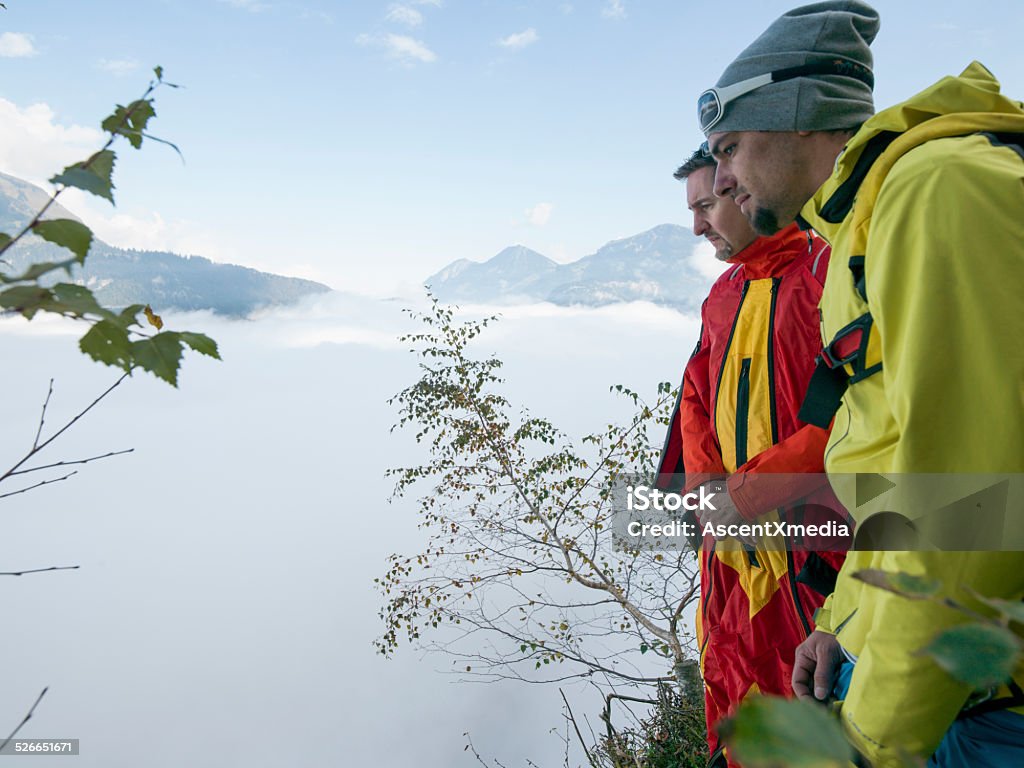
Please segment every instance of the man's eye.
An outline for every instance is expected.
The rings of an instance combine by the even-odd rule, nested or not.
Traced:
[[[725,147],[720,150],[721,154],[728,156],[731,156],[734,152],[736,144],[731,144]]]

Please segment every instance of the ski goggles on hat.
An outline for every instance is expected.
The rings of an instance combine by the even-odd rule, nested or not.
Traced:
[[[844,59],[830,59],[773,71],[743,80],[728,86],[708,89],[699,97],[697,108],[700,128],[705,135],[721,120],[729,103],[757,89],[769,84],[800,77],[819,75],[838,75],[852,78],[864,83],[873,89],[874,85],[873,75],[869,67]]]

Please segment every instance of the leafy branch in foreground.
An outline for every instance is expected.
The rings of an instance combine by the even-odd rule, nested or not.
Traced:
[[[501,392],[500,359],[472,357],[469,347],[495,318],[457,323],[453,311],[432,298],[429,311],[416,316],[428,329],[402,338],[421,359],[421,379],[390,400],[400,409],[396,428],[409,427],[429,451],[427,464],[391,470],[397,499],[422,481],[431,484],[418,502],[419,526],[430,534],[425,549],[415,555],[391,555],[387,574],[374,580],[383,598],[384,634],[375,642],[379,652],[388,656],[403,642],[422,644],[426,633],[435,635],[435,647],[454,657],[461,671],[482,679],[513,678],[532,682],[595,675],[637,684],[672,679],[669,669],[693,663],[691,640],[682,629],[683,611],[697,596],[695,558],[689,551],[613,551],[610,488],[615,477],[628,472],[652,472],[656,456],[646,428],[667,423],[674,398],[670,384],[660,384],[653,406],[622,386],[613,388],[627,396],[638,412],[625,427],[613,426],[585,438],[579,451],[551,422],[516,410]],[[639,662],[647,652],[658,661]]]
[[[60,195],[68,188],[77,188],[114,203],[112,174],[117,157],[112,147],[118,138],[123,138],[135,149],[141,148],[144,138],[169,145],[181,155],[176,146],[147,132],[149,121],[156,115],[153,94],[160,86],[179,87],[163,80],[162,67],[155,67],[155,76],[142,96],[125,106],[119,105],[101,124],[108,137],[102,148],[85,160],[68,166],[49,180],[56,188],[44,206],[14,235],[0,232],[0,309],[17,312],[30,320],[41,311],[87,322],[91,326],[79,341],[80,350],[95,360],[131,373],[136,367],[147,371],[175,386],[184,347],[219,360],[216,342],[201,333],[164,331],[162,319],[148,306],[139,304],[117,309],[103,307],[87,287],[71,282],[51,283],[52,273],[62,270],[71,278],[75,266],[84,266],[94,235],[87,226],[74,219],[45,219],[46,215]],[[71,252],[74,256],[63,260],[30,264],[24,271],[13,275],[3,267],[2,255],[31,234]],[[142,317],[154,333],[142,333]]]

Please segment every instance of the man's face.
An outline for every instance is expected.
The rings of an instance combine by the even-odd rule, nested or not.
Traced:
[[[716,197],[713,190],[715,174],[715,167],[705,167],[697,170],[690,174],[686,181],[688,209],[693,213],[693,230],[695,235],[705,237],[715,247],[717,260],[725,261],[741,251],[755,240],[757,236],[744,216],[732,200]]]
[[[767,235],[773,234],[794,221],[800,210],[816,189],[816,184],[808,192],[804,170],[801,165],[805,148],[800,142],[800,134],[793,132],[743,132],[712,133],[708,140],[709,147],[718,164],[713,191],[717,196],[732,198],[758,234]]]

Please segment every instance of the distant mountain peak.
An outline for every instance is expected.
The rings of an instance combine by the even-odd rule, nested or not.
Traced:
[[[556,262],[545,256],[525,246],[517,244],[504,249],[485,263],[492,265],[527,267],[527,266],[538,267],[557,266]]]
[[[503,303],[548,301],[565,305],[580,304],[593,306],[643,300],[676,307],[684,311],[697,312],[712,281],[691,265],[690,258],[701,239],[694,236],[689,228],[667,222],[629,237],[612,240],[590,255],[568,264],[560,264],[522,245],[510,246],[484,263],[459,260],[427,279],[434,295],[444,301],[470,301]]]
[[[114,308],[137,304],[149,304],[159,311],[169,309],[194,310],[208,309],[220,314],[244,316],[261,307],[292,303],[309,294],[330,291],[329,287],[311,281],[275,275],[240,266],[216,263],[200,256],[181,256],[174,253],[115,248],[94,237],[84,268],[74,267],[73,281],[91,288],[101,303]],[[49,194],[33,184],[0,172],[0,230],[12,235],[25,226],[50,198]],[[69,253],[35,236],[21,241],[4,255],[13,272],[35,262],[65,260]],[[55,202],[47,212],[46,218],[78,218]],[[47,277],[53,281],[68,279],[62,274]]]
[[[26,225],[48,202],[51,195],[42,189],[31,183],[10,175],[0,172],[0,230],[12,235]],[[58,203],[51,205],[44,218],[49,219],[71,219],[79,222],[80,219]]]

